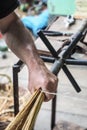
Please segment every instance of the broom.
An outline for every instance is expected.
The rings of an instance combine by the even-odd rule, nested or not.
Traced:
[[[44,100],[44,93],[39,90],[36,90],[31,96],[29,99],[29,100],[24,107],[16,116],[13,120],[7,127],[5,130],[32,130],[36,119],[38,113],[40,109],[41,105]]]

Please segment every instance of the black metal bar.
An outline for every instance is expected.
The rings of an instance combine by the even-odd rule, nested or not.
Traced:
[[[58,58],[58,55],[56,51],[50,43],[49,41],[42,32],[43,31],[39,31],[38,34],[41,39],[46,46],[54,57],[57,58]]]
[[[19,72],[20,72],[24,65],[24,62],[20,60],[15,64],[19,67]]]
[[[73,59],[65,59],[65,63],[68,65],[78,65],[81,66],[79,65],[86,66],[87,66],[87,60],[83,60]],[[40,56],[40,57],[44,62],[53,63],[54,63],[55,59],[56,58],[49,56],[51,57],[45,56]]]
[[[54,57],[42,56],[39,57],[45,62],[54,63],[55,59]]]
[[[58,62],[58,60],[55,61],[51,69],[51,72],[57,76],[58,73],[62,66],[64,61],[61,59],[60,58]],[[53,130],[53,128],[55,125],[55,119],[56,113],[55,115],[56,111],[56,102],[57,98],[56,100],[56,94],[54,98],[52,101],[52,108],[51,121],[51,130]]]
[[[52,107],[50,108],[52,108],[51,121],[51,130],[53,130],[54,126],[55,126],[55,122],[56,118],[55,119],[56,115],[55,112],[56,114],[56,103],[57,97],[55,96],[52,101]]]
[[[80,65],[87,66],[87,60],[83,60],[73,59],[66,59],[65,62],[66,64],[71,65]],[[52,58],[52,60],[53,60],[53,59]]]
[[[19,93],[18,82],[18,78],[19,66],[15,65],[13,67],[13,88],[14,102],[14,115],[16,116],[19,111]]]
[[[70,36],[74,33],[68,33],[67,31],[67,33],[56,31],[52,31],[44,30],[42,31],[45,35],[50,36]]]
[[[72,75],[68,69],[64,64],[62,68],[65,73],[72,84],[74,88],[77,92],[80,92],[81,90],[79,86]]]
[[[19,110],[19,93],[18,80],[18,74],[22,68],[24,64],[20,59],[17,63],[17,65],[16,63],[13,67],[13,88],[14,102],[14,115],[16,116],[18,114]]]
[[[50,31],[44,30],[42,31],[45,35],[50,36],[63,36],[63,33],[61,32],[56,31],[58,32],[55,31]]]

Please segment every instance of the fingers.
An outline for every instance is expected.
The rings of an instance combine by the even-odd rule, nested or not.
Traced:
[[[29,90],[32,94],[35,90],[42,89],[40,90],[44,93],[45,97],[44,101],[46,102],[54,98],[54,94],[51,93],[55,93],[57,89],[58,79],[55,75],[50,72],[46,71],[45,70],[44,74],[40,73],[37,75],[37,73],[34,73],[32,77],[32,73],[30,76],[29,81]]]
[[[47,102],[52,99],[54,98],[56,91],[55,92],[56,88],[54,91],[50,91],[50,89],[49,90],[47,89],[43,89],[43,86],[42,89],[40,85],[38,88],[31,87],[33,88],[29,89],[30,93],[32,94],[36,91],[34,90],[38,90],[38,89],[42,92],[43,92],[45,96],[44,101]],[[50,86],[48,87],[50,88]]]
[[[44,94],[45,95],[44,102],[48,102],[49,100],[53,99],[55,95],[49,92],[45,91],[44,92],[42,91]]]
[[[55,91],[51,91],[46,89],[47,90],[40,90],[44,93],[45,97],[44,101],[47,102],[52,99],[53,99],[56,94],[57,90],[57,89],[56,87]]]
[[[51,82],[50,82],[47,84],[45,85],[47,86],[41,87],[41,91],[45,94],[45,98],[44,101],[47,102],[52,99],[53,99],[56,94],[57,90],[58,82],[58,78],[55,78],[55,80],[52,79]]]

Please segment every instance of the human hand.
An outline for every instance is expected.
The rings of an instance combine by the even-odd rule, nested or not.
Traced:
[[[51,100],[54,96],[53,94],[48,94],[51,92],[54,93],[56,92],[57,88],[58,78],[48,70],[44,64],[39,64],[41,65],[33,65],[32,68],[29,69],[29,89],[32,94],[35,90],[36,90],[41,88],[42,90],[43,91],[50,92],[48,93],[45,93],[45,101],[47,101]]]

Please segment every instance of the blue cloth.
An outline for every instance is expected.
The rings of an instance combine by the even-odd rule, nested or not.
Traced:
[[[43,0],[41,1],[47,3],[47,0]]]
[[[39,31],[41,29],[45,28],[48,24],[49,14],[47,9],[43,11],[42,12],[40,15],[34,16],[27,16],[21,19],[25,27],[26,27],[31,30],[32,30],[33,33],[36,37],[37,35],[37,31]]]

